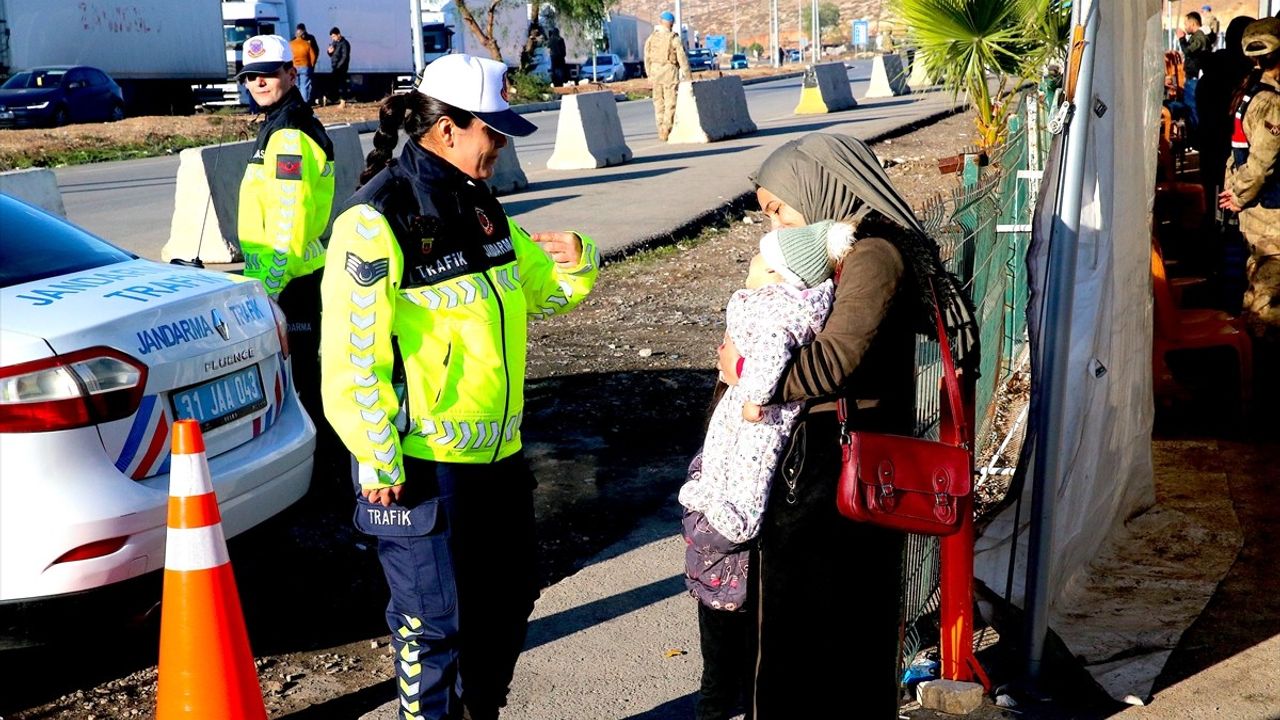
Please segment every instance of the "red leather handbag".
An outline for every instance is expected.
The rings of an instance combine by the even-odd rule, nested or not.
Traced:
[[[963,512],[968,512],[968,503],[964,502],[972,492],[972,460],[959,381],[939,308],[937,314],[938,334],[943,366],[947,408],[942,414],[940,438],[955,438],[957,444],[880,433],[848,431],[846,403],[842,398],[838,404],[838,416],[841,426],[842,464],[837,493],[838,510],[848,518],[906,532],[939,536],[951,534],[960,529]]]

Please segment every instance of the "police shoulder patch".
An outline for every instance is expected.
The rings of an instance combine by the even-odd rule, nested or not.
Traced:
[[[357,255],[351,252],[347,252],[345,260],[345,269],[357,284],[364,287],[368,287],[387,276],[389,271],[389,259],[385,258],[369,262],[365,261]]]
[[[302,180],[302,155],[289,155],[281,154],[276,156],[276,170],[275,175],[276,179],[285,180]]]

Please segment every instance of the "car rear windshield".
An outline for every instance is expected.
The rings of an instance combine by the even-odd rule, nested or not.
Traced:
[[[744,54],[734,54],[731,59],[734,61],[743,61],[747,59]]]
[[[8,79],[0,88],[7,89],[25,89],[59,87],[66,70],[34,70],[17,73]]]
[[[0,193],[0,227],[5,228],[0,234],[0,288],[132,260],[134,256],[115,247],[64,221]]]

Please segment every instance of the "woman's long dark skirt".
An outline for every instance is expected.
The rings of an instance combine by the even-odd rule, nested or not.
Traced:
[[[896,720],[898,704],[896,674],[898,650],[903,534],[847,519],[838,513],[835,498],[841,456],[835,412],[811,413],[797,429],[796,442],[803,442],[803,460],[797,471],[794,447],[782,472],[774,479],[760,539],[759,584],[759,640],[754,700],[755,720],[784,720],[807,717]]]

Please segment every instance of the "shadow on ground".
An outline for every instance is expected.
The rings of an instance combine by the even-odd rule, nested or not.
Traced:
[[[526,451],[540,484],[535,496],[545,584],[553,584],[629,533],[639,519],[649,516],[672,497],[701,438],[703,418],[715,376],[709,372],[676,370],[577,375],[528,382],[524,433]],[[230,541],[229,546],[254,654],[259,657],[329,648],[386,635],[383,614],[388,594],[372,541],[352,528],[350,486],[332,476],[314,479],[310,495],[278,517]],[[156,664],[159,626],[154,618],[138,626],[110,632],[67,617],[66,635],[52,645],[0,654],[0,673],[5,678],[0,715],[33,708],[82,688],[91,688]],[[379,684],[296,717],[336,717],[388,695]],[[51,717],[36,710],[22,718]],[[670,587],[651,588],[652,592],[667,593]]]

